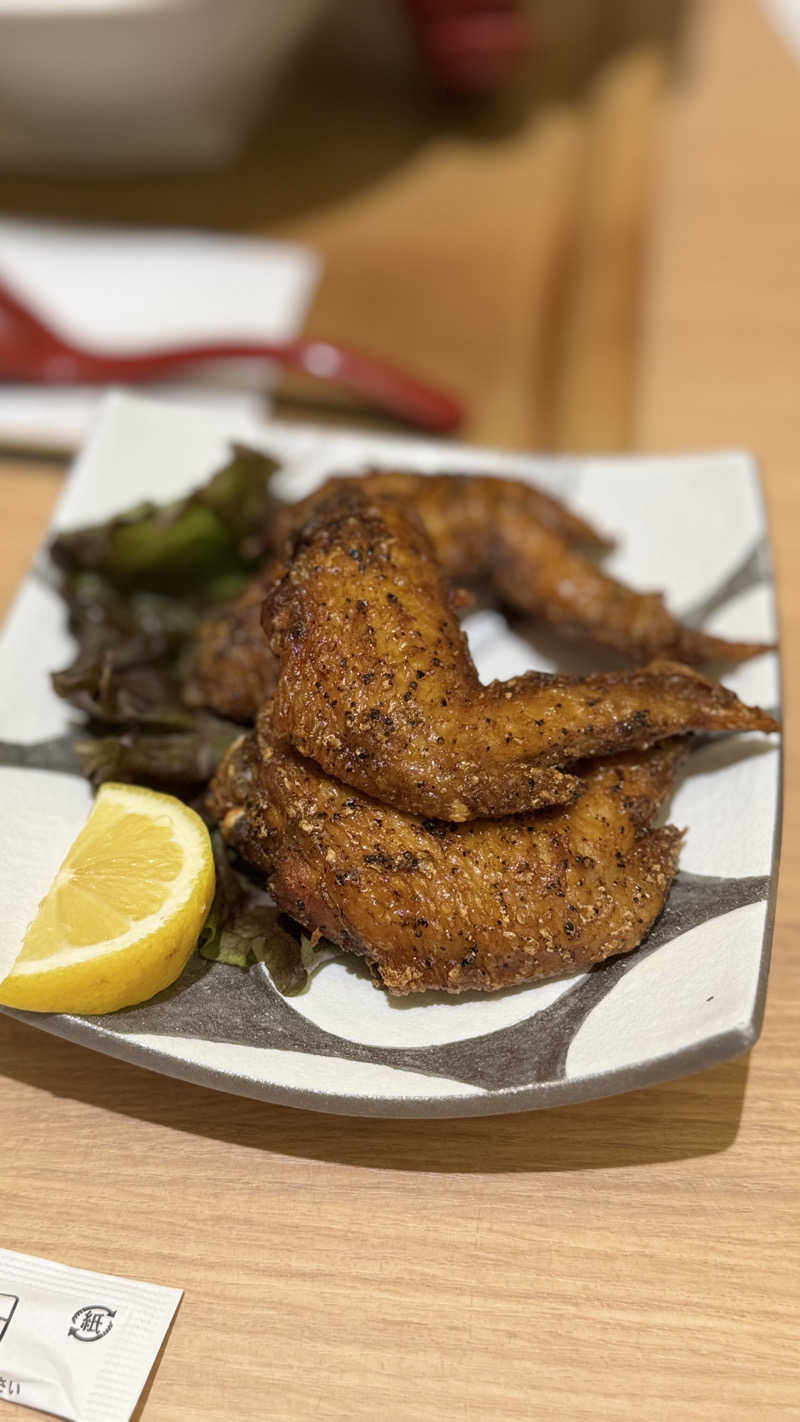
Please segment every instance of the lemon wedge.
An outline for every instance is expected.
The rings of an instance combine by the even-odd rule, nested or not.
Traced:
[[[213,857],[208,830],[197,814],[175,798],[136,786],[108,783],[101,787],[86,825],[75,840],[27,930],[21,950],[9,975],[0,984],[0,1004],[25,1010],[90,1014],[104,1013],[143,1002],[176,981],[194,949],[213,897],[215,880]]]

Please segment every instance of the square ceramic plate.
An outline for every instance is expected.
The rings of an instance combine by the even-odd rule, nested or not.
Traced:
[[[259,967],[247,972],[194,960],[177,986],[151,1003],[100,1019],[14,1014],[35,1026],[169,1075],[272,1101],[345,1114],[431,1116],[501,1113],[612,1094],[711,1065],[750,1048],[760,1031],[767,976],[780,825],[780,755],[777,739],[750,736],[700,743],[673,797],[669,819],[689,829],[669,905],[642,948],[583,976],[491,994],[393,1001],[375,989],[356,959],[342,958],[322,966],[305,994],[285,1001]],[[633,584],[666,589],[672,607],[686,619],[730,637],[771,640],[777,627],[759,476],[750,458],[738,452],[663,458],[554,459],[527,457],[421,441],[276,424],[265,426],[259,443],[282,460],[282,493],[299,497],[332,472],[354,472],[367,465],[505,473],[540,482],[620,539],[608,566]],[[68,770],[69,708],[49,691],[48,672],[71,658],[61,604],[49,585],[44,557],[23,586],[0,643],[0,884],[9,934],[20,936],[90,807],[89,787]],[[204,481],[222,461],[231,430],[211,416],[113,395],[73,473],[53,523],[60,528],[96,521],[145,497],[168,499]],[[468,636],[481,674],[486,679],[555,666],[545,651],[517,637],[497,613],[481,611],[467,617]],[[778,657],[766,653],[725,678],[743,698],[774,709],[779,701]]]

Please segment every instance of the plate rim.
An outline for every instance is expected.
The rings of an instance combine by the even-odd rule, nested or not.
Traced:
[[[758,1039],[763,1025],[764,994],[756,1001],[752,1023],[724,1030],[700,1042],[648,1060],[646,1068],[633,1064],[594,1075],[497,1090],[473,1089],[476,1094],[427,1097],[375,1097],[343,1094],[267,1082],[160,1053],[157,1049],[137,1042],[134,1035],[115,1035],[104,1028],[93,1028],[89,1022],[60,1015],[38,1015],[0,1006],[2,1013],[46,1033],[159,1075],[243,1098],[325,1114],[380,1119],[448,1119],[513,1114],[588,1102],[658,1085],[711,1068],[748,1052]],[[768,909],[765,939],[773,922]]]

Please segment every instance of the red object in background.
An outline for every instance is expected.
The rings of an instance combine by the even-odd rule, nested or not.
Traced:
[[[166,348],[133,354],[117,354],[87,350],[54,331],[0,279],[0,379],[59,385],[129,383],[160,379],[175,370],[200,363],[257,358],[337,384],[379,408],[422,429],[447,434],[463,422],[465,407],[454,395],[430,385],[390,362],[322,339],[301,338],[281,343],[259,344],[240,341]]]
[[[425,66],[440,86],[454,93],[472,94],[485,93],[499,86],[515,69],[519,60],[533,46],[530,20],[518,0],[403,0],[411,21],[418,50]]]

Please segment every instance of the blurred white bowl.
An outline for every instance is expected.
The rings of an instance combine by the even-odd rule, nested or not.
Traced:
[[[287,57],[325,0],[0,0],[0,166],[26,167],[121,165],[136,167],[218,164],[231,156],[242,141],[253,114],[263,106]]]

